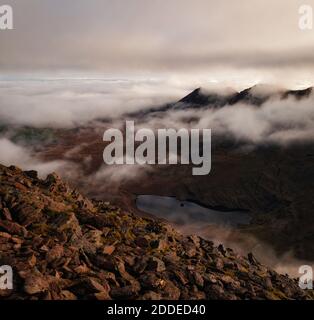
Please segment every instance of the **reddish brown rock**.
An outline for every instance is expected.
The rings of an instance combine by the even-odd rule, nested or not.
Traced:
[[[0,165],[0,265],[10,265],[14,267],[14,291],[0,291],[1,299],[29,299],[64,300],[87,299],[105,300],[112,299],[252,299],[313,299],[313,292],[299,289],[298,282],[281,275],[263,266],[251,255],[245,258],[222,246],[215,247],[213,243],[196,236],[186,237],[164,223],[136,216],[102,201],[91,201],[72,189],[55,174],[49,175],[46,180],[39,180],[36,174],[22,171],[14,167],[8,168]]]
[[[102,254],[108,255],[112,255],[113,251],[114,253],[115,247],[116,246],[111,245],[109,246],[105,246],[102,251],[104,253]]]
[[[41,273],[37,272],[31,272],[30,274],[26,276],[24,286],[24,290],[27,294],[32,295],[40,293],[46,291],[49,287],[49,283],[47,279]]]

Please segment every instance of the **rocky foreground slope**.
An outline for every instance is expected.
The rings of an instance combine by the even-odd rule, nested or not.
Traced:
[[[185,237],[163,223],[146,218],[141,218],[120,210],[104,202],[91,201],[72,189],[55,174],[51,174],[44,180],[38,179],[35,171],[24,172],[17,168],[0,166],[0,265],[11,265],[14,271],[14,289],[10,291],[0,290],[0,299],[189,299],[312,299],[312,293],[301,290],[296,280],[278,274],[262,265],[250,254],[246,257],[241,257],[229,249],[222,246],[216,247],[210,242],[195,236]]]

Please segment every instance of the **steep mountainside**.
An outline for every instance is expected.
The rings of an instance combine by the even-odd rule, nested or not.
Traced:
[[[121,210],[101,201],[91,201],[72,189],[55,174],[51,174],[44,180],[38,179],[35,171],[22,172],[19,168],[0,166],[0,265],[12,265],[14,272],[14,291],[0,291],[0,298],[5,299],[309,299],[313,298],[312,293],[301,290],[298,286],[297,281],[278,274],[262,265],[250,254],[246,257],[239,256],[232,250],[221,246],[215,247],[213,243],[196,236],[183,236],[166,224],[146,218],[141,218]]]

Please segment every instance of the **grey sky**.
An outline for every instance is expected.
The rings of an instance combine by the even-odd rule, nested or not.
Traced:
[[[14,11],[14,31],[0,31],[0,70],[72,70],[109,72],[174,71],[194,71],[239,69],[268,70],[297,70],[312,73],[314,66],[314,31],[302,31],[298,29],[299,6],[304,3],[314,5],[314,0],[186,0],[2,0],[7,4],[12,4]]]

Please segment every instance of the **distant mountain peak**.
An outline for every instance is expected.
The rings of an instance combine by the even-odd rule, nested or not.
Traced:
[[[220,90],[216,92],[212,90],[210,91],[199,87],[195,89],[178,101],[173,103],[166,104],[156,108],[149,109],[137,114],[137,116],[144,116],[153,113],[165,112],[171,110],[203,109],[205,108],[214,109],[241,104],[248,105],[254,107],[260,107],[270,99],[275,97],[279,100],[284,100],[293,97],[298,100],[307,99],[314,92],[313,87],[299,90],[285,90],[279,87],[266,84],[257,84],[238,92],[234,92],[228,88],[224,91]]]
[[[202,103],[207,101],[208,100],[208,96],[203,93],[201,87],[198,88],[194,90],[186,96],[179,101],[179,102],[188,103],[194,103],[197,101]]]
[[[208,107],[214,108],[216,107],[231,106],[239,103],[251,105],[259,107],[272,97],[276,96],[280,99],[286,99],[290,97],[293,97],[299,100],[304,99],[309,97],[313,91],[312,87],[300,90],[292,90],[284,91],[278,88],[274,88],[270,86],[257,84],[242,91],[225,95],[218,93],[210,93],[200,87],[194,90],[186,96],[177,102],[174,106],[177,109],[193,108]],[[188,106],[182,106],[182,103]]]
[[[307,87],[309,88],[298,90],[291,90],[284,92],[283,96],[282,94],[282,99],[284,99],[288,98],[292,96],[299,100],[304,98],[308,98],[311,94],[313,91],[313,87]]]

